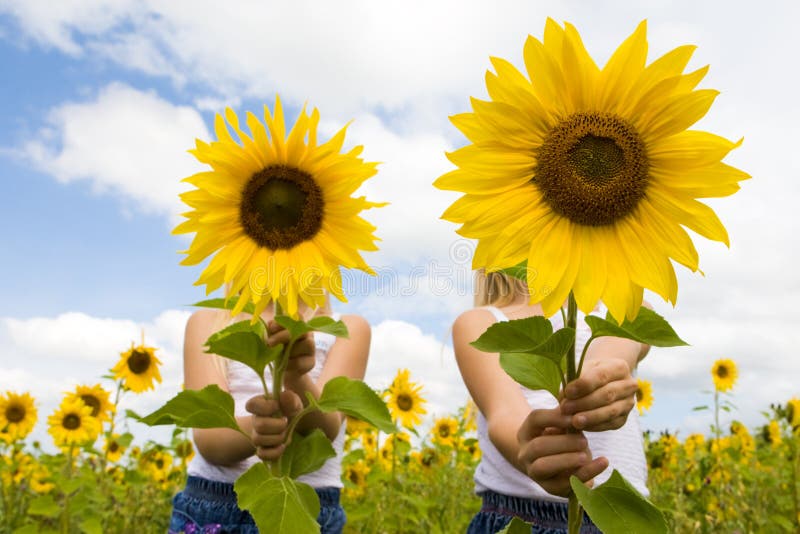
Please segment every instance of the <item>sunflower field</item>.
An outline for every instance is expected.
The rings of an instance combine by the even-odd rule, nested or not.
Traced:
[[[117,432],[138,415],[119,409],[126,394],[150,391],[160,379],[155,349],[141,345],[122,352],[119,364],[102,378],[114,387],[107,389],[102,384],[82,385],[64,395],[62,404],[45,420],[56,451],[28,437],[40,419],[35,399],[25,392],[7,391],[0,395],[0,498],[0,533],[83,532],[165,532],[169,521],[172,497],[184,487],[187,464],[195,453],[188,431],[175,429],[168,443],[145,442],[128,432]],[[666,514],[673,532],[796,532],[800,521],[798,475],[800,471],[800,398],[769,405],[762,425],[751,429],[730,417],[735,408],[730,398],[738,372],[732,360],[718,360],[712,370],[714,404],[696,409],[713,411],[715,422],[707,432],[682,436],[680,432],[644,433],[651,498]],[[341,498],[348,517],[345,533],[427,532],[438,533],[463,532],[481,503],[473,493],[472,474],[481,457],[477,436],[477,407],[469,401],[455,413],[430,417],[425,407],[424,384],[412,381],[408,371],[400,369],[391,385],[381,393],[401,432],[387,435],[360,421],[349,418],[342,477],[344,488]],[[641,379],[637,408],[645,413],[654,403],[652,384]]]

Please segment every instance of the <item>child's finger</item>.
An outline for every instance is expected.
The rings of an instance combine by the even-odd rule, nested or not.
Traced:
[[[579,399],[608,384],[617,380],[622,380],[630,377],[630,369],[627,363],[621,359],[607,359],[605,360],[593,361],[583,369],[580,377],[567,384],[564,392],[566,399]]]
[[[598,457],[578,469],[574,474],[577,477],[584,483],[589,482],[591,486],[591,480],[604,471],[609,465],[607,458],[603,457]]]
[[[252,422],[253,430],[254,434],[263,435],[277,435],[285,432],[288,426],[288,420],[284,417],[273,417],[269,416],[265,417],[259,416],[254,416]]]
[[[299,396],[296,393],[286,390],[280,393],[280,407],[283,414],[290,418],[298,414],[303,408],[303,403]]]
[[[598,431],[618,428],[622,426],[626,420],[629,413],[635,404],[634,398],[628,397],[606,406],[589,411],[584,412],[580,412],[572,416],[572,424],[576,429]]]
[[[602,386],[588,394],[580,398],[564,400],[561,404],[561,410],[563,414],[568,415],[594,410],[611,404],[625,398],[633,398],[638,388],[636,380],[630,377],[611,382]]]
[[[268,399],[262,395],[259,395],[249,398],[245,406],[246,410],[250,413],[257,416],[268,417],[279,412],[280,408],[277,402],[272,399]]]
[[[527,465],[527,474],[533,479],[538,481],[550,479],[564,472],[573,472],[592,460],[588,449],[580,452],[571,452],[542,457]]]
[[[283,444],[286,440],[286,432],[285,429],[281,432],[276,434],[254,434],[252,437],[252,442],[255,446],[268,448],[269,447],[275,447]]]
[[[580,433],[570,434],[552,435],[548,436],[544,435],[530,441],[520,449],[520,460],[525,463],[530,463],[539,458],[556,455],[563,453],[577,452],[581,452],[588,449],[588,443],[585,437]]]
[[[262,460],[273,461],[278,459],[284,451],[286,446],[284,443],[275,447],[256,447],[256,455]]]
[[[542,434],[546,428],[553,427],[568,428],[571,424],[571,416],[567,416],[563,415],[558,407],[553,409],[542,409],[532,410],[524,420],[518,431],[518,442],[525,443]]]

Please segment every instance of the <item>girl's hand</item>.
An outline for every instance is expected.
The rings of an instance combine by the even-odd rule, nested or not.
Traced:
[[[316,362],[315,358],[316,348],[312,331],[296,340],[293,346],[284,375],[285,379],[290,381],[310,372],[314,367]],[[290,339],[289,332],[282,326],[273,320],[268,323],[268,332],[267,345],[274,346],[278,344],[288,345]]]
[[[589,482],[608,467],[608,460],[603,457],[592,459],[587,440],[581,432],[569,433],[572,417],[562,414],[559,408],[533,410],[523,422],[518,431],[519,454],[518,461],[529,477],[551,494],[566,497],[571,491],[570,476],[575,475],[583,482]]]
[[[252,427],[251,440],[256,449],[256,455],[263,460],[275,460],[279,458],[286,446],[287,438],[286,433],[289,420],[300,412],[303,407],[300,397],[295,393],[287,390],[280,393],[279,402],[273,399],[268,399],[261,395],[254,396],[247,401],[246,410],[252,414]]]
[[[630,367],[625,360],[613,358],[586,360],[580,377],[567,385],[563,393],[560,408],[563,415],[571,416],[571,425],[576,429],[590,431],[600,431],[618,429],[624,425],[631,410],[635,405],[635,395],[638,388],[637,382],[631,375]]]

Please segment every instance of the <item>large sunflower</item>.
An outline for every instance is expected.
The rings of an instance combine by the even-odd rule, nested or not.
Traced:
[[[99,384],[93,386],[79,385],[74,392],[68,395],[69,400],[80,400],[85,404],[91,408],[91,416],[98,418],[101,422],[110,420],[115,411],[115,406],[110,400],[110,393]]]
[[[63,447],[95,441],[101,430],[101,422],[96,418],[91,416],[91,408],[80,400],[74,399],[65,399],[57,410],[48,417],[49,431],[57,447]]]
[[[695,90],[708,68],[683,73],[695,47],[682,45],[646,66],[647,46],[645,21],[620,46],[601,70],[589,56],[576,29],[567,22],[563,28],[548,18],[542,42],[529,36],[523,52],[528,79],[504,59],[491,58],[496,73],[487,72],[486,80],[490,101],[472,99],[473,112],[451,116],[452,122],[472,143],[447,155],[458,168],[440,177],[435,183],[438,188],[466,193],[444,212],[443,218],[461,224],[459,234],[478,240],[472,266],[493,271],[527,263],[527,280],[532,303],[541,303],[547,317],[560,308],[571,290],[581,311],[589,314],[601,299],[616,319],[636,317],[645,287],[674,303],[677,297],[677,282],[671,259],[697,272],[698,254],[684,226],[708,238],[728,244],[727,231],[711,209],[695,199],[732,195],[748,175],[720,161],[738,144],[713,134],[687,129],[706,114],[718,92],[711,89]]]
[[[32,430],[37,420],[37,411],[34,405],[34,400],[29,393],[18,394],[8,390],[5,395],[0,396],[0,440],[9,442],[25,438]]]
[[[162,363],[155,355],[155,348],[142,345],[136,346],[132,343],[130,349],[122,353],[119,361],[112,369],[115,379],[123,379],[125,387],[136,393],[146,391],[154,388],[154,380],[161,384],[162,380],[158,366]]]
[[[716,361],[712,367],[712,378],[716,389],[721,392],[726,392],[733,388],[738,376],[738,373],[736,365],[734,361],[729,359],[721,359]]]
[[[312,307],[323,306],[325,289],[344,302],[339,266],[373,272],[358,252],[377,250],[373,233],[376,228],[358,215],[362,210],[380,205],[351,195],[362,183],[376,173],[376,163],[366,163],[359,156],[362,146],[341,154],[346,126],[325,143],[317,144],[319,113],[315,108],[308,116],[304,107],[287,137],[281,103],[277,97],[273,115],[265,105],[265,126],[250,112],[246,120],[250,135],[240,129],[238,117],[232,110],[226,109],[225,118],[238,137],[238,141],[232,137],[222,116],[216,115],[215,128],[218,140],[210,143],[197,140],[197,148],[190,152],[212,169],[184,179],[198,188],[180,196],[193,209],[183,215],[189,219],[175,228],[174,233],[196,233],[182,264],[193,265],[216,253],[195,284],[205,284],[208,294],[226,283],[230,284],[229,295],[241,294],[233,311],[238,314],[249,301],[254,302],[256,316],[271,302],[278,302],[286,313],[295,316],[299,298]]]
[[[392,384],[389,388],[387,394],[388,399],[387,406],[393,418],[397,420],[404,426],[408,428],[413,428],[422,422],[420,416],[427,413],[423,406],[426,402],[420,394],[422,386],[409,381],[409,371],[406,369],[401,369]]]

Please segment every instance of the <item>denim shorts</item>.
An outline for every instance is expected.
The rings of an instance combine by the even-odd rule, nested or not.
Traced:
[[[505,528],[511,521],[513,517],[518,517],[528,523],[532,524],[531,534],[566,534],[568,530],[567,522],[568,516],[568,507],[566,503],[516,497],[504,495],[490,491],[479,493],[482,498],[482,508],[473,518],[468,527],[467,534],[493,534]],[[600,530],[594,525],[585,513],[580,530],[581,534],[601,534]]]
[[[258,530],[249,512],[240,509],[237,505],[236,495],[232,484],[211,480],[189,475],[185,489],[177,494],[173,499],[173,509],[168,534],[184,533],[191,534],[258,534]],[[316,488],[320,501],[321,509],[317,520],[321,528],[321,534],[341,534],[346,520],[345,512],[340,504],[340,490],[336,488]]]

